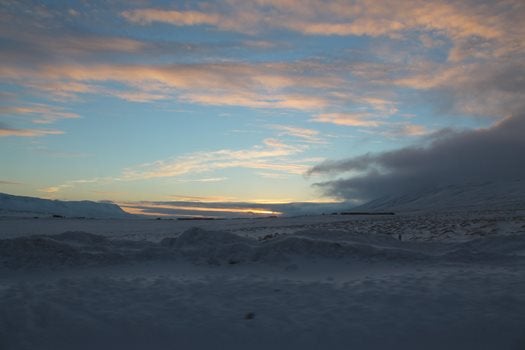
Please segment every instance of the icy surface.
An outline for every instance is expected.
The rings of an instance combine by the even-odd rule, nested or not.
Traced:
[[[525,349],[525,217],[521,211],[460,212],[462,213],[380,216],[328,216],[200,222],[140,220],[0,219],[0,349],[382,349]]]

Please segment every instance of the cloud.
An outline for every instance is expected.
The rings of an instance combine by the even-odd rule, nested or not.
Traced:
[[[348,55],[338,59],[325,57],[284,62],[231,62],[232,56],[218,58],[196,56],[190,61],[175,59],[171,54],[169,60],[145,59],[147,52],[154,51],[163,44],[116,36],[98,37],[65,29],[63,33],[58,32],[65,23],[55,23],[55,27],[46,21],[56,20],[57,13],[44,22],[32,21],[44,27],[38,35],[37,24],[32,24],[28,35],[19,34],[20,30],[9,30],[16,45],[8,46],[10,53],[0,69],[0,78],[11,84],[27,87],[54,99],[71,99],[87,94],[111,95],[127,101],[150,102],[175,100],[187,103],[220,106],[239,106],[264,109],[290,109],[312,113],[316,121],[345,125],[354,125],[362,120],[362,127],[374,127],[397,113],[400,87],[439,95],[436,101],[450,100],[451,108],[466,114],[486,114],[500,119],[497,108],[486,108],[490,103],[504,105],[518,102],[512,91],[483,91],[483,87],[482,77],[490,80],[489,71],[498,74],[511,55],[522,52],[525,46],[525,30],[511,23],[523,10],[513,2],[480,5],[475,2],[451,1],[357,1],[352,3],[336,1],[244,1],[234,0],[226,2],[188,5],[165,8],[133,8],[120,11],[122,18],[132,24],[147,25],[162,23],[184,26],[208,25],[221,29],[247,33],[260,32],[250,40],[242,40],[267,47],[269,43],[261,33],[269,28],[292,30],[308,35],[366,35],[373,38],[384,37],[395,40],[395,45],[408,45],[414,51],[413,40],[420,38],[427,47],[436,41],[443,42],[442,51],[450,50],[448,60],[430,55],[428,50],[398,60],[388,55],[369,56],[372,52]],[[507,69],[518,73],[523,70],[522,60],[516,58],[514,66]],[[483,93],[486,99],[462,98],[460,103],[456,97],[471,93],[473,97]],[[24,55],[39,59],[28,64],[19,58]],[[501,60],[489,68],[479,60]],[[93,56],[79,57],[83,48]],[[41,50],[42,54],[26,53],[32,49]],[[362,54],[367,55],[366,62],[358,61]],[[166,42],[169,47],[180,43]],[[478,101],[487,101],[481,107]],[[46,35],[41,41],[39,35]]]
[[[141,103],[150,102],[154,102],[160,100],[168,99],[170,95],[160,93],[141,91],[112,91],[111,94],[124,100],[132,102],[143,102]]]
[[[201,183],[212,183],[225,181],[229,178],[223,177],[215,177],[213,178],[208,178],[188,179],[178,179],[177,182],[186,183],[190,183],[194,182]]]
[[[69,188],[73,186],[71,185],[60,185],[58,186],[52,186],[39,189],[37,190],[40,192],[42,192],[48,194],[54,194],[64,189],[65,188]]]
[[[314,110],[321,109],[329,104],[326,98],[320,97],[316,97],[305,94],[304,95],[298,94],[293,95],[279,94],[267,94],[255,92],[230,90],[225,93],[189,93],[181,96],[183,100],[189,102],[207,105],[226,106],[241,106],[255,108],[288,109],[305,110]]]
[[[81,118],[78,114],[71,112],[66,112],[63,108],[59,107],[51,106],[43,104],[29,104],[31,105],[20,106],[16,106],[0,107],[0,114],[5,115],[18,115],[27,116],[32,119],[33,123],[40,124],[49,124],[53,123],[58,120],[63,119],[72,119]]]
[[[285,179],[289,177],[289,176],[290,175],[281,173],[265,172],[259,172],[256,174],[264,178],[273,179]]]
[[[0,181],[0,185],[22,185],[22,183],[13,181],[1,180]]]
[[[216,218],[247,217],[277,215],[293,216],[300,215],[308,215],[334,212],[343,210],[348,207],[348,203],[331,202],[321,203],[298,202],[294,203],[263,203],[251,202],[217,201],[213,202],[207,201],[199,201],[187,200],[183,200],[159,202],[128,202],[118,203],[123,209],[131,213],[145,215],[156,216],[179,217],[211,217]]]
[[[394,138],[410,136],[421,136],[429,134],[431,132],[427,128],[421,125],[412,124],[405,122],[400,123],[391,123],[386,126],[385,130],[378,132],[378,134],[386,137],[390,137]]]
[[[320,109],[331,104],[327,96],[316,96],[315,92],[320,87],[327,89],[337,87],[341,80],[323,71],[323,67],[319,66],[306,76],[297,71],[304,69],[302,63],[238,63],[206,63],[159,65],[103,64],[82,65],[78,64],[50,64],[36,65],[32,68],[22,67],[14,65],[0,67],[0,76],[11,82],[61,96],[71,96],[78,94],[95,92],[114,95],[126,100],[146,102],[175,97],[182,101],[208,105],[230,105],[260,108],[310,110]],[[123,84],[124,88],[108,88],[100,84],[115,82]],[[65,89],[59,89],[63,82]]]
[[[384,36],[397,39],[409,31],[422,31],[446,35],[454,44],[450,58],[457,61],[465,58],[481,50],[495,54],[513,52],[524,44],[524,30],[515,25],[524,12],[518,1],[508,1],[504,3],[485,3],[482,7],[477,1],[432,1],[414,0],[401,2],[391,0],[373,1],[360,0],[351,2],[312,0],[271,0],[248,2],[241,0],[232,0],[225,3],[213,4],[190,10],[159,9],[147,8],[125,11],[120,14],[130,22],[145,25],[157,22],[181,26],[210,25],[221,30],[236,31],[244,33],[256,33],[272,28],[280,28],[301,33],[305,35],[328,36]],[[428,45],[426,37],[423,42]]]
[[[333,113],[321,114],[313,116],[311,120],[315,122],[321,122],[334,124],[344,126],[367,128],[366,130],[361,130],[361,131],[386,137],[391,137],[393,138],[405,136],[421,136],[429,133],[426,127],[406,122],[392,122],[385,119],[379,119],[374,114],[366,112],[359,113]]]
[[[311,168],[308,174],[324,174],[337,175],[336,179],[315,184],[329,195],[350,200],[369,200],[386,195],[397,195],[434,187],[454,184],[477,183],[492,181],[508,181],[525,178],[525,139],[525,115],[522,114],[505,120],[487,129],[460,131],[447,130],[434,134],[426,145],[414,146],[376,154],[368,154],[340,161],[329,161]]]
[[[339,125],[349,126],[368,127],[377,127],[385,123],[384,121],[378,120],[370,113],[327,113],[323,114],[315,115],[311,120],[317,122],[329,123]]]
[[[279,131],[279,136],[291,136],[299,139],[308,143],[319,144],[323,144],[327,142],[319,137],[319,131],[312,129],[298,127],[294,126],[286,125],[271,125],[268,127]]]
[[[20,129],[8,127],[5,123],[0,123],[0,137],[6,137],[10,136],[21,137],[37,137],[49,135],[53,135],[64,134],[64,132],[60,130],[38,129]]]
[[[176,201],[189,202],[232,202],[236,199],[232,197],[216,196],[195,196],[181,195],[177,194],[179,195],[168,195],[167,197],[175,199]]]
[[[109,182],[114,181],[114,179],[108,178],[93,178],[89,179],[85,179],[71,180],[59,185],[46,187],[37,190],[40,192],[51,194],[55,194],[69,188],[73,188],[78,185],[93,184],[105,182]]]
[[[56,37],[47,34],[34,32],[28,33],[11,33],[19,42],[32,45],[33,50],[40,50],[45,51],[49,50],[64,55],[80,55],[95,54],[109,52],[136,53],[147,49],[149,45],[140,41],[126,38],[114,37],[109,37],[65,34],[60,35],[60,40],[56,40]]]
[[[308,165],[294,162],[290,157],[298,154],[304,151],[305,147],[288,145],[274,139],[265,139],[262,145],[255,146],[250,149],[238,150],[223,149],[214,151],[204,152],[197,152],[187,155],[182,156],[169,160],[160,160],[152,163],[144,164],[138,167],[125,169],[122,176],[123,180],[133,180],[172,177],[176,177],[188,174],[202,173],[217,170],[229,168],[242,168],[271,170],[286,173],[299,175],[304,173],[308,169]]]
[[[108,8],[107,15],[114,16],[117,10],[127,23],[145,26],[160,23],[182,26],[208,25],[219,29],[258,34],[252,38],[233,45],[272,47],[261,33],[268,30],[283,29],[310,35],[361,35],[394,39],[396,45],[403,45],[418,38],[428,47],[435,41],[443,42],[443,51],[451,48],[446,63],[440,58],[430,62],[420,63],[421,52],[398,62],[388,55],[380,55],[358,63],[361,54],[370,55],[370,51],[338,59],[325,58],[288,62],[231,62],[232,56],[221,57],[195,56],[189,62],[169,54],[169,59],[158,60],[158,51],[175,46],[191,46],[188,50],[193,51],[198,44],[147,41],[115,35],[99,36],[72,30],[69,22],[81,19],[51,6],[38,7],[47,15],[35,14],[30,4],[8,4],[6,8],[8,19],[0,28],[4,39],[0,77],[7,83],[29,88],[53,99],[72,99],[85,94],[112,95],[127,101],[150,102],[175,99],[183,102],[220,106],[240,106],[252,108],[290,109],[311,112],[317,120],[345,125],[356,121],[349,118],[347,111],[364,111],[375,116],[387,117],[397,113],[396,87],[439,92],[452,100],[467,91],[484,93],[489,98],[481,99],[499,104],[517,103],[511,92],[474,90],[467,87],[474,81],[478,87],[483,86],[477,79],[491,71],[495,73],[510,56],[522,53],[525,46],[525,29],[516,25],[523,16],[523,8],[518,1],[511,1],[479,4],[475,1],[433,1],[413,0],[401,2],[392,0],[351,2],[311,0],[278,0],[251,1],[231,0],[226,2],[196,3],[164,8],[122,8],[122,4]],[[463,103],[454,103],[454,108],[469,113],[497,114],[493,108],[478,107],[477,100],[462,99]],[[502,60],[490,69],[471,60]],[[514,72],[523,71],[522,59],[517,57]],[[99,14],[89,13],[95,18]]]
[[[123,11],[122,16],[130,22],[138,23],[143,25],[155,22],[166,23],[181,26],[187,26],[207,24],[208,25],[219,25],[224,19],[219,14],[208,14],[203,12],[193,11],[160,10],[158,9],[143,9],[139,10]]]
[[[315,162],[319,162],[320,158],[296,158],[308,148],[306,145],[289,145],[275,139],[268,138],[263,141],[262,145],[257,145],[247,149],[234,150],[230,149],[196,152],[169,159],[152,162],[124,169],[119,176],[107,177],[100,177],[88,179],[71,180],[58,185],[38,189],[42,193],[55,194],[69,188],[87,184],[106,184],[125,181],[135,181],[164,178],[173,178],[176,182],[185,183],[195,182],[200,183],[211,183],[225,181],[227,177],[207,177],[191,179],[182,176],[212,172],[232,168],[239,168],[260,170],[277,174],[296,175],[303,175]]]

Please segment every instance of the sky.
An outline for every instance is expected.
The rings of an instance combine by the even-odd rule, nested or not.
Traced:
[[[0,192],[62,200],[109,200],[135,207],[137,202],[173,203],[204,202],[236,203],[343,202],[358,204],[387,193],[412,190],[424,186],[462,181],[486,181],[524,178],[525,131],[525,26],[519,24],[525,16],[524,1],[415,1],[259,0],[195,1],[0,1]]]

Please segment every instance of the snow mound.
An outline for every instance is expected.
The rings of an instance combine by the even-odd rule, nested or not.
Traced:
[[[272,263],[287,262],[296,257],[334,259],[346,259],[350,261],[378,261],[407,262],[445,260],[450,261],[466,261],[491,262],[512,259],[525,258],[525,235],[513,235],[481,238],[459,243],[447,243],[401,242],[386,235],[369,235],[340,231],[310,230],[258,240],[222,231],[211,231],[193,227],[177,237],[168,237],[159,242],[123,240],[112,240],[104,236],[83,232],[66,232],[55,235],[39,235],[0,240],[0,265],[10,269],[47,267],[52,268],[63,266],[95,266],[148,261],[173,261],[183,259],[199,264],[223,265],[245,263]]]
[[[372,242],[367,236],[340,231],[320,231],[310,230],[296,233],[292,235],[282,236],[269,241],[258,249],[257,256],[262,260],[276,260],[283,259],[289,256],[307,256],[339,259],[344,258],[363,260],[418,260],[426,258],[426,255],[416,251],[402,249],[396,246],[397,242],[389,237],[376,236],[376,241]],[[385,239],[389,243],[385,245]]]
[[[63,266],[100,266],[111,265],[119,263],[141,261],[151,259],[152,257],[161,258],[156,245],[150,242],[122,241],[112,241],[103,236],[82,232],[66,232],[58,235],[40,235],[0,240],[0,265],[11,269],[28,268],[55,268]]]
[[[199,228],[191,228],[175,238],[166,238],[161,241],[160,245],[167,247],[175,253],[198,263],[206,263],[218,265],[224,263],[236,264],[236,263],[249,261],[257,245],[257,241],[227,232],[221,231],[210,231]]]
[[[52,215],[68,217],[105,218],[121,218],[132,217],[132,215],[125,212],[117,204],[103,202],[81,201],[70,201],[50,200],[38,198],[12,195],[0,193],[0,216],[35,215]]]

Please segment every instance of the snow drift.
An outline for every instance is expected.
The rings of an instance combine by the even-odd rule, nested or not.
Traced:
[[[475,261],[487,263],[525,258],[525,235],[512,235],[480,238],[464,242],[447,243],[401,242],[389,235],[373,235],[355,234],[344,231],[330,231],[308,230],[259,240],[221,231],[210,231],[197,228],[193,228],[176,237],[167,237],[159,242],[124,240],[112,240],[100,235],[83,232],[67,232],[55,235],[38,235],[0,240],[0,265],[7,269],[74,266],[99,266],[146,261],[171,261],[184,260],[198,264],[229,265],[260,262],[265,263],[287,262],[294,258],[314,259],[318,258],[373,262],[385,261],[400,262],[431,261]]]

